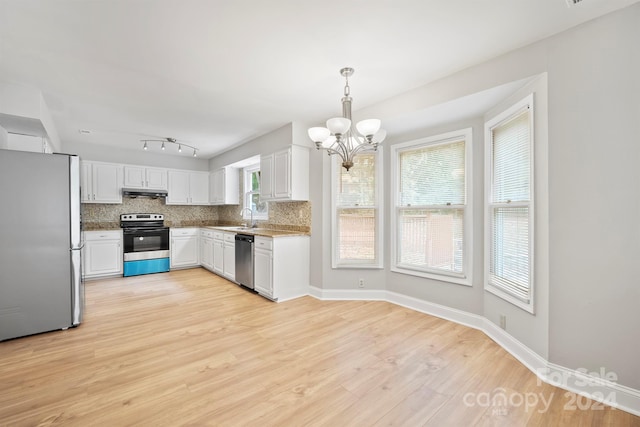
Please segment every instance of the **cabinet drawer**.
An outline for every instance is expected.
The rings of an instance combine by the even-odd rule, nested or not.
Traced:
[[[213,238],[217,240],[223,240],[223,232],[218,232],[214,231],[213,234]]]
[[[273,240],[270,238],[256,236],[255,241],[255,248],[265,249],[266,250],[272,250],[272,244]]]
[[[118,240],[121,239],[121,230],[106,230],[104,231],[88,231],[84,232],[84,240],[87,241],[114,240]]]
[[[235,244],[235,233],[223,233],[224,235],[224,241],[227,242],[234,242]]]
[[[172,237],[185,236],[197,236],[198,234],[198,229],[196,228],[171,228],[170,231]]]
[[[200,236],[206,238],[213,238],[214,236],[214,232],[211,230],[200,230]]]

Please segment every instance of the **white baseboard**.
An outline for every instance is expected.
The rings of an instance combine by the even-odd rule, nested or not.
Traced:
[[[323,289],[311,286],[309,288],[309,295],[322,300],[352,300],[375,301],[387,301],[386,297],[387,291],[383,290],[361,290]]]
[[[640,417],[640,390],[635,389],[618,384],[606,378],[607,373],[587,373],[553,364],[542,357],[489,320],[485,317],[394,292],[383,290],[359,290],[323,289],[309,286],[309,295],[322,300],[351,300],[384,301],[480,330],[513,356],[543,381],[550,384],[596,401],[625,411]],[[581,401],[576,401],[576,406],[581,407]]]

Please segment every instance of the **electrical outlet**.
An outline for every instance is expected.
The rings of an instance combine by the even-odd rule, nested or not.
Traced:
[[[361,288],[365,287],[364,286],[364,279],[360,278],[358,281],[358,286]]]
[[[502,315],[501,313],[500,318],[500,328],[506,330],[506,315]]]

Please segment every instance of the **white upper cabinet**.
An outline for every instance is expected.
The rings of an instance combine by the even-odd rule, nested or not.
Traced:
[[[272,200],[274,197],[273,186],[274,154],[269,155],[261,156],[260,165],[260,199],[265,200]]]
[[[268,200],[296,200],[305,201],[309,199],[309,148],[293,145],[286,149],[261,157],[261,185],[260,190],[261,199]]]
[[[209,204],[209,172],[192,172],[189,174],[190,192],[191,204],[201,205],[205,205]]]
[[[231,167],[224,167],[210,173],[210,204],[215,205],[239,205],[239,173],[238,169]]]
[[[166,204],[201,205],[205,205],[209,204],[209,174],[206,172],[195,172],[175,170],[168,170],[168,195],[166,200]]]
[[[139,188],[159,190],[167,190],[167,170],[160,168],[149,168],[138,166],[132,166],[126,165],[124,168],[124,187],[129,188]]]
[[[84,161],[81,164],[81,200],[85,203],[114,203],[112,204],[122,203],[122,195],[121,191],[123,180],[123,165],[98,162]]]

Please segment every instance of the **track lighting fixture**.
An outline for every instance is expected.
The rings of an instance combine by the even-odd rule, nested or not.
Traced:
[[[193,157],[197,157],[197,153],[198,149],[195,147],[190,145],[183,142],[179,142],[174,138],[168,137],[164,139],[145,139],[140,141],[144,143],[142,148],[145,150],[149,150],[149,143],[154,142],[161,142],[160,149],[165,152],[168,144],[173,144],[178,146],[177,152],[182,154],[182,146],[187,147],[193,150]]]

